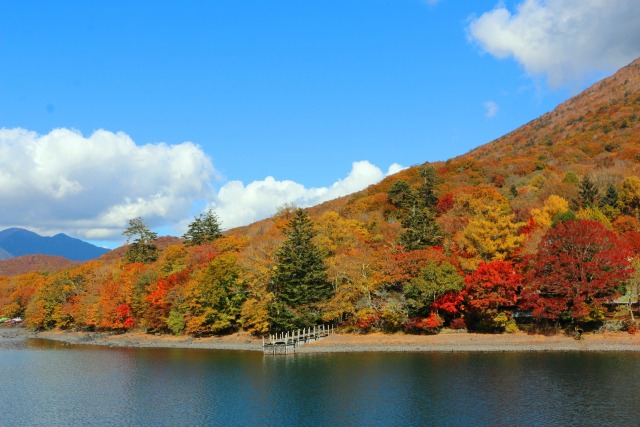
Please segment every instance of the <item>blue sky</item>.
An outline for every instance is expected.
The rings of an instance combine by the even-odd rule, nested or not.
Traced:
[[[0,229],[18,225],[45,234],[61,232],[112,247],[121,243],[128,219],[140,216],[162,234],[180,235],[191,218],[209,206],[218,213],[225,227],[241,225],[272,215],[284,202],[306,206],[362,189],[402,167],[454,157],[486,143],[553,109],[556,105],[640,55],[640,7],[635,0],[600,0],[460,1],[456,0],[190,1],[55,1],[8,0],[0,3],[0,171]]]

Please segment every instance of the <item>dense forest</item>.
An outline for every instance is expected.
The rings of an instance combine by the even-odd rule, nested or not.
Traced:
[[[129,244],[90,262],[53,272],[35,272],[0,278],[0,317],[23,316],[29,328],[124,331],[131,329],[198,336],[230,333],[242,329],[257,335],[331,322],[345,331],[364,332],[375,330],[436,333],[444,327],[489,332],[512,332],[524,328],[550,328],[600,327],[605,323],[635,333],[635,313],[640,277],[640,59],[548,113],[501,138],[454,159],[412,167],[358,193],[305,210],[284,205],[273,218],[222,233],[215,213],[209,211],[194,219],[183,238],[159,238],[137,217],[125,231]]]

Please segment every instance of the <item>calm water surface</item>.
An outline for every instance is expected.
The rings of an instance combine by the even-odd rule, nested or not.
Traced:
[[[0,339],[0,426],[48,425],[52,426],[101,425],[169,426],[184,425],[374,426],[378,425],[515,426],[569,425],[584,426],[636,426],[640,417],[640,353],[529,353],[349,354],[266,357],[258,353],[171,349],[121,349],[75,346],[40,340],[22,340]]]

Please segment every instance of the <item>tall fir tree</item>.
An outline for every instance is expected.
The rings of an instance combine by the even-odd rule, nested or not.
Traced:
[[[415,250],[424,249],[439,244],[442,239],[441,231],[435,220],[435,207],[438,201],[436,189],[441,182],[434,167],[427,165],[420,169],[420,175],[424,180],[419,189],[412,189],[407,182],[402,180],[395,182],[388,193],[388,199],[391,204],[401,209],[402,215],[402,225],[405,229],[398,242],[407,250]]]
[[[618,193],[616,187],[611,183],[608,187],[606,192],[604,196],[600,201],[600,207],[603,207],[607,206],[615,208],[618,202]]]
[[[405,180],[399,180],[393,183],[391,188],[388,192],[388,199],[391,204],[399,208],[404,209],[409,208],[415,204],[417,198],[415,192]]]
[[[406,215],[402,222],[402,226],[407,229],[400,235],[399,243],[407,250],[416,250],[425,249],[440,244],[442,237],[441,231],[435,220],[435,214],[431,209],[423,207],[410,210]]]
[[[423,181],[420,192],[425,206],[431,209],[434,209],[438,201],[438,198],[436,192],[436,188],[442,181],[437,175],[437,173],[434,167],[430,165],[424,165],[420,170],[420,175],[423,179]]]
[[[597,200],[599,193],[599,191],[595,184],[590,178],[589,176],[584,176],[581,182],[579,190],[580,205],[582,208],[586,208],[593,207],[597,205]]]
[[[187,232],[183,236],[186,245],[189,246],[200,245],[211,242],[218,238],[222,235],[220,224],[217,216],[210,208],[206,213],[202,213],[200,216],[195,218],[193,222],[189,224]]]
[[[319,303],[330,298],[332,291],[331,285],[327,278],[327,269],[322,252],[312,241],[316,233],[306,211],[297,209],[283,231],[287,239],[276,253],[277,263],[275,270],[272,276],[272,288],[276,301],[271,311],[272,330],[281,331],[307,327],[312,326],[320,321],[321,315]]]

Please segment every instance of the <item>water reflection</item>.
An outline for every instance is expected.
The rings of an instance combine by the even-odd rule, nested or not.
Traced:
[[[401,425],[634,425],[637,417],[635,410],[640,402],[640,391],[637,387],[640,357],[637,353],[509,353],[363,354],[305,355],[264,357],[260,353],[173,349],[121,349],[66,345],[44,340],[0,340],[0,393],[4,396],[2,425]]]

